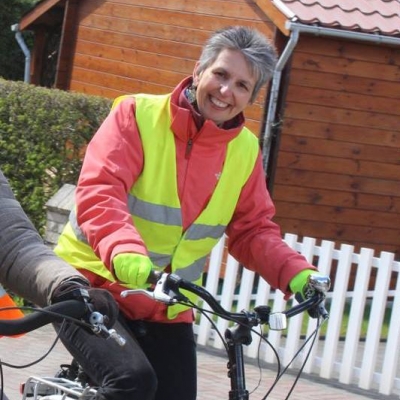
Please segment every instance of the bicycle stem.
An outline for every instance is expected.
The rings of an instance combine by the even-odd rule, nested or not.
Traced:
[[[228,369],[228,376],[230,380],[231,384],[231,389],[229,392],[229,400],[249,400],[249,392],[246,388],[245,377],[244,363],[243,354],[243,348],[241,343],[236,343],[233,341],[231,341],[225,336],[227,340],[227,351],[229,360],[227,365]],[[225,334],[226,335],[229,330],[227,330]]]
[[[227,366],[228,370],[228,376],[230,380],[231,389],[229,393],[229,400],[249,400],[249,393],[246,388],[243,352],[243,345],[248,345],[252,342],[251,329],[259,323],[257,321],[251,314],[245,313],[247,320],[247,324],[238,324],[231,328],[228,328],[225,332],[225,338],[227,345],[228,362]]]

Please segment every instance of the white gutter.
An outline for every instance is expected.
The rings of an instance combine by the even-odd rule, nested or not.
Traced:
[[[326,28],[317,26],[306,25],[294,22],[287,21],[286,26],[287,29],[293,31],[297,31],[301,33],[309,33],[314,34],[318,36],[326,36],[335,37],[354,40],[364,41],[377,44],[386,44],[391,45],[400,46],[400,38],[385,36],[375,33],[363,33],[330,28]]]
[[[25,56],[25,63],[24,78],[24,82],[29,84],[30,80],[30,63],[31,57],[30,52],[24,40],[20,30],[19,29],[19,24],[15,24],[11,26],[11,30],[16,33],[15,34],[16,39],[23,52]]]
[[[272,134],[272,128],[275,123],[280,123],[280,121],[275,122],[275,116],[277,104],[282,71],[288,59],[292,53],[298,41],[300,33],[304,33],[313,34],[317,36],[324,36],[333,37],[351,40],[355,40],[378,44],[382,44],[396,46],[400,46],[400,38],[384,36],[377,34],[372,34],[335,29],[316,26],[306,25],[292,21],[286,21],[286,28],[291,31],[290,39],[278,61],[273,77],[267,114],[265,128],[261,139],[264,171],[267,171],[268,164],[270,153]]]

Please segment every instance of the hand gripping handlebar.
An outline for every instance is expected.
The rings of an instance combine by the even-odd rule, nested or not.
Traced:
[[[163,303],[169,305],[180,303],[188,303],[188,299],[181,293],[179,289],[184,289],[197,295],[205,301],[215,313],[226,319],[239,322],[248,321],[249,315],[242,313],[230,312],[224,309],[214,297],[205,289],[197,285],[183,279],[176,274],[160,273],[153,273],[151,280],[155,284],[153,290],[137,289],[121,291],[121,296],[126,297],[133,294],[143,294],[152,299]],[[330,287],[330,282],[329,278],[311,274],[307,284],[314,288],[313,293],[309,292],[309,297],[300,303],[289,309],[283,312],[271,313],[269,307],[263,306],[255,308],[255,319],[262,323],[268,323],[271,330],[282,330],[287,328],[287,319],[304,311],[317,307],[318,313],[324,319],[328,318],[328,314],[323,305],[323,302]]]

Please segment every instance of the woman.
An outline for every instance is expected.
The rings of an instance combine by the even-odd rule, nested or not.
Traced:
[[[279,227],[270,220],[274,214],[274,207],[266,188],[257,138],[245,126],[244,110],[271,77],[276,61],[275,50],[269,41],[257,31],[244,27],[232,27],[216,32],[207,42],[191,76],[181,82],[170,94],[125,96],[116,100],[113,109],[88,146],[76,192],[76,208],[59,241],[55,252],[81,271],[94,286],[108,289],[119,303],[122,324],[130,338],[124,350],[112,345],[104,349],[97,340],[88,341],[85,333],[74,327],[62,331],[62,340],[93,380],[99,385],[98,399],[125,399],[190,400],[196,398],[196,352],[192,326],[193,315],[191,310],[181,306],[167,307],[144,297],[134,296],[123,299],[118,294],[127,287],[143,287],[152,269],[170,271],[200,284],[206,257],[225,231],[229,238],[229,251],[242,264],[258,273],[274,287],[279,288],[288,296],[301,290],[315,268],[283,242]]]

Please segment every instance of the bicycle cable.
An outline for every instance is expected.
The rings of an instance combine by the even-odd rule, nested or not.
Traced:
[[[23,365],[17,365],[8,363],[0,360],[0,363],[1,369],[3,365],[10,368],[17,369],[23,369],[28,368],[40,362],[46,358],[49,355],[56,345],[59,339],[59,333],[58,333],[55,339],[46,353],[35,360],[27,364]],[[62,328],[65,322],[66,321],[63,321],[62,326]]]
[[[1,361],[1,358],[0,360],[0,400],[3,400],[4,396],[4,380],[3,369]]]
[[[3,400],[4,396],[4,379],[3,366],[16,369],[22,369],[30,367],[40,362],[47,357],[54,348],[59,338],[59,334],[57,334],[56,338],[51,346],[47,352],[42,356],[38,359],[32,362],[25,365],[19,365],[21,366],[11,364],[3,361],[2,361],[0,357],[0,400]],[[34,307],[9,307],[5,308],[0,308],[0,310],[17,309],[23,310],[24,309],[34,309]],[[63,323],[63,325],[65,321],[64,319]]]
[[[66,321],[67,320],[73,322],[89,329],[91,326],[90,324],[72,317],[62,314],[54,312],[39,308],[27,306],[23,306],[21,307],[6,307],[0,308],[0,311],[5,310],[3,311],[14,309],[18,309],[24,311],[28,311],[39,312],[53,316],[60,318],[58,319],[63,319],[62,328]],[[57,333],[56,337],[49,349],[46,353],[36,360],[24,365],[16,365],[9,363],[5,362],[0,359],[0,369],[2,373],[2,365],[11,368],[18,369],[22,369],[30,367],[40,362],[48,356],[54,348],[58,341],[60,333]]]
[[[256,331],[253,327],[249,327],[247,324],[232,317],[233,318],[229,318],[230,321],[249,328],[251,332],[258,336],[260,340],[258,347],[258,357],[257,359],[259,371],[259,383],[249,392],[251,393],[255,392],[259,388],[261,384],[262,378],[262,370],[259,357],[261,345],[261,341],[264,341],[270,348],[273,352],[275,356],[277,364],[277,371],[273,386],[275,386],[280,379],[282,364],[278,353],[271,343],[262,333],[262,325],[260,325],[260,332]],[[199,311],[210,323],[214,329],[215,333],[220,337],[221,341],[225,348],[226,352],[228,352],[228,347],[225,339],[219,330],[215,322],[210,318],[209,314],[226,319],[228,319],[226,315],[222,316],[218,313],[211,310],[206,310],[189,300],[185,302],[181,301],[177,302],[180,304],[189,306]]]
[[[312,340],[311,344],[302,364],[298,372],[285,400],[288,400],[299,380],[303,370],[308,360],[317,337],[317,334],[323,324],[326,320],[319,317],[317,321],[317,325],[314,331],[306,338],[304,342],[292,358],[279,375],[277,380],[272,384],[270,388],[262,399],[265,400],[271,393],[274,389],[277,384],[284,374],[286,373],[290,366],[303,350],[308,343]]]

